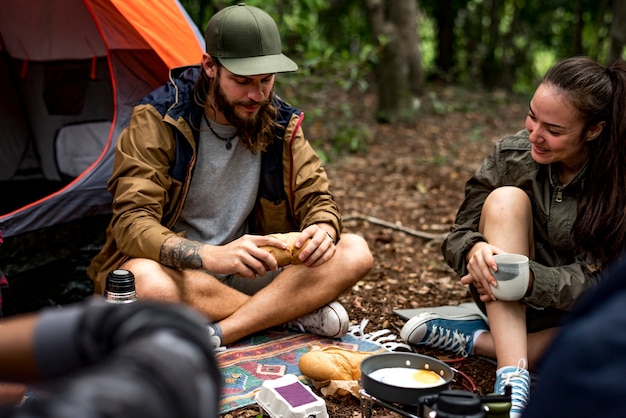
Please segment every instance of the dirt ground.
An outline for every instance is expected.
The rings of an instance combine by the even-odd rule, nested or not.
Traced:
[[[345,216],[345,231],[359,234],[366,239],[375,258],[375,264],[370,274],[339,298],[349,313],[353,325],[368,319],[367,332],[388,329],[398,334],[404,323],[392,310],[455,304],[471,301],[467,289],[461,285],[457,276],[444,262],[440,249],[442,238],[448,231],[463,197],[463,186],[499,137],[522,129],[528,105],[528,98],[501,92],[489,92],[447,87],[431,86],[422,103],[422,109],[415,122],[399,125],[379,125],[373,122],[375,99],[372,95],[353,95],[341,98],[325,99],[329,102],[354,103],[355,113],[354,123],[365,124],[372,134],[365,151],[354,154],[346,154],[326,165],[334,194]],[[59,289],[51,289],[52,283],[63,282],[37,272],[38,281],[14,279],[5,293],[5,314],[18,313],[17,307],[25,311],[82,298],[92,292],[84,280],[75,280]],[[484,359],[470,358],[459,368],[474,381],[480,394],[488,394],[493,389],[495,367]],[[352,397],[342,400],[326,399],[330,417],[362,418],[359,400]],[[226,418],[257,417],[259,408],[246,408],[221,417]],[[317,124],[310,122],[304,126],[307,137],[316,138]],[[420,353],[440,357],[449,353],[419,348]],[[374,408],[374,417],[394,417],[393,413]],[[42,299],[33,297],[33,289],[44,289]]]
[[[448,231],[463,197],[463,185],[491,149],[495,140],[522,128],[528,105],[527,98],[500,92],[467,91],[456,88],[435,89],[416,123],[399,126],[368,124],[373,134],[367,152],[345,156],[326,165],[333,191],[345,217],[345,231],[359,234],[366,239],[375,258],[375,264],[369,275],[340,298],[350,315],[352,325],[365,319],[369,321],[366,332],[388,329],[398,333],[405,322],[391,310],[457,304],[471,301],[466,287],[460,284],[458,277],[444,262],[440,249],[441,239]],[[484,359],[468,358],[459,368],[474,381],[481,395],[493,390],[495,367]],[[331,417],[362,417],[359,402],[354,397],[340,401],[327,399],[327,408]],[[222,418],[257,416],[259,409],[243,409]],[[420,348],[419,353],[444,358],[448,353]],[[398,416],[388,411],[374,409],[374,417]]]

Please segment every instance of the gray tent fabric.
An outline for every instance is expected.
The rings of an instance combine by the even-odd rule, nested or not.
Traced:
[[[27,134],[17,134],[17,126],[13,129],[5,129],[14,143],[18,137],[22,140],[32,138],[31,143],[36,151],[30,163],[31,168],[23,169],[21,163],[13,172],[13,178],[2,177],[14,187],[4,187],[3,199],[7,199],[6,204],[10,204],[13,196],[7,194],[13,189],[17,195],[28,192],[35,193],[36,185],[41,185],[44,194],[33,197],[33,203],[45,198],[45,202],[33,204],[14,213],[0,214],[0,225],[6,238],[25,232],[87,216],[103,213],[110,211],[111,199],[106,190],[106,181],[110,175],[113,160],[105,155],[112,143],[113,135],[117,136],[121,131],[120,125],[106,131],[106,136],[98,139],[102,146],[97,156],[103,155],[102,164],[85,173],[73,173],[76,180],[69,184],[64,183],[58,168],[55,147],[55,139],[66,126],[71,126],[83,120],[113,120],[115,108],[111,78],[107,73],[108,67],[106,58],[99,58],[97,63],[99,78],[85,85],[85,101],[82,112],[77,114],[50,114],[43,97],[44,83],[44,74],[48,66],[53,65],[60,72],[59,62],[45,62],[29,63],[25,73],[19,79],[17,87],[28,124]],[[127,120],[131,108],[122,106],[117,108],[117,120],[121,123]],[[49,188],[45,187],[47,183],[56,184],[59,192],[48,194]],[[3,153],[0,157],[0,165],[4,165],[10,158]],[[18,184],[25,180],[31,180],[27,191]],[[14,58],[11,63],[14,71],[19,64]],[[129,100],[128,97],[119,97],[115,100]],[[135,78],[131,72],[123,76]],[[141,80],[136,80],[137,84],[142,85]],[[145,86],[144,91],[149,91],[149,87]],[[34,159],[37,166],[32,168]],[[73,64],[77,60],[70,60]]]
[[[107,59],[103,57],[92,60],[70,60],[29,63],[26,72],[20,81],[19,86],[39,155],[43,176],[50,180],[62,180],[55,163],[54,139],[57,131],[64,126],[82,121],[105,120],[113,120],[114,102],[112,90],[112,82],[108,73]],[[89,74],[95,69],[95,78],[91,79]]]
[[[177,0],[136,0],[129,2],[114,0],[30,0],[27,7],[20,1],[0,0],[0,229],[4,242],[0,250],[0,268],[6,275],[10,284],[7,294],[26,276],[30,284],[28,292],[34,292],[37,286],[32,284],[42,275],[49,282],[72,279],[77,271],[81,281],[87,279],[84,265],[103,243],[105,227],[110,217],[112,198],[106,187],[111,172],[117,138],[128,124],[133,107],[144,96],[167,81],[170,68],[199,63],[205,40]],[[56,267],[61,260],[68,260],[70,272]],[[172,33],[160,37],[164,24]],[[22,311],[37,308],[22,306]]]
[[[0,140],[0,180],[7,180],[13,178],[21,164],[29,145],[30,135],[25,115],[19,105],[18,94],[14,84],[4,82],[0,96]],[[10,71],[4,61],[0,61],[0,80],[11,80]]]
[[[13,0],[0,0],[0,166],[0,227],[6,240],[14,236],[86,217],[110,213],[111,197],[105,187],[112,168],[113,152],[117,138],[127,124],[134,104],[152,90],[167,81],[169,69],[165,60],[119,10],[120,6],[109,0],[30,0],[28,8]],[[172,8],[182,14],[184,25],[193,25],[177,0],[159,0],[155,2],[145,2],[145,7],[165,9],[157,15],[165,21]],[[199,50],[203,49],[202,37],[195,26],[191,31],[197,39]],[[154,21],[154,25],[162,25],[163,21]]]
[[[90,122],[78,123],[62,127],[58,132],[55,143],[55,152],[57,165],[61,175],[72,177],[77,177],[94,163],[105,148],[111,127],[111,121],[101,121],[99,122]]]

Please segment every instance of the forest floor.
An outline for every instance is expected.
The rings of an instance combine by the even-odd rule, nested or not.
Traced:
[[[374,267],[365,278],[340,297],[350,316],[352,326],[368,320],[366,333],[386,329],[398,334],[405,321],[394,313],[393,309],[407,309],[459,304],[471,301],[469,293],[443,259],[440,248],[443,236],[448,232],[463,198],[463,186],[499,138],[523,128],[529,98],[504,92],[431,85],[414,122],[392,125],[374,123],[375,94],[343,94],[337,98],[337,92],[318,91],[319,100],[313,104],[313,116],[321,108],[326,115],[335,115],[335,120],[316,121],[314,117],[305,119],[304,129],[308,139],[325,137],[323,130],[340,120],[348,126],[358,126],[371,134],[370,139],[359,144],[362,151],[355,153],[343,153],[325,165],[331,182],[331,189],[345,217],[345,231],[361,235],[367,240],[375,260]],[[28,280],[14,280],[5,292],[5,315],[82,298],[91,292],[90,283],[84,284],[85,278],[68,283],[38,272]],[[495,366],[484,359],[469,357],[462,366],[462,371],[473,380],[482,395],[493,390]],[[360,403],[355,397],[342,400],[326,399],[330,418],[361,418]],[[245,408],[222,416],[226,418],[257,417],[259,408]],[[353,117],[341,119],[332,106],[349,106]],[[420,353],[441,358],[449,353],[420,348]],[[375,417],[395,417],[392,412],[375,410]],[[324,144],[322,150],[329,155],[333,154],[332,145]],[[38,297],[33,294],[36,289],[42,294]]]
[[[492,92],[469,90],[456,87],[434,87],[417,120],[412,124],[388,125],[365,122],[372,134],[366,150],[356,154],[348,154],[326,165],[334,194],[345,217],[345,231],[361,235],[366,239],[374,256],[375,264],[369,275],[339,299],[349,312],[352,325],[368,319],[367,332],[388,329],[398,334],[405,321],[394,313],[393,309],[407,309],[458,304],[471,301],[467,288],[460,284],[458,276],[444,262],[440,248],[442,237],[448,232],[463,198],[463,186],[499,138],[522,129],[529,100],[525,97],[503,92]],[[483,359],[469,357],[461,367],[483,395],[492,392],[495,376],[495,365]],[[340,401],[327,399],[327,409],[331,417],[361,418],[360,401],[351,397]],[[259,409],[241,409],[221,418],[252,417],[258,415]],[[450,353],[420,349],[420,353],[444,358]],[[393,411],[375,411],[375,417],[393,417]],[[366,97],[356,99],[373,107],[375,99]]]

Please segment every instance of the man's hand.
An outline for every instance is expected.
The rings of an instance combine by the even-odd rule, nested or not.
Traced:
[[[301,262],[308,267],[315,267],[323,264],[335,255],[336,248],[331,237],[335,232],[333,227],[328,224],[323,223],[310,226],[304,229],[294,244],[296,248],[302,248],[307,239],[311,239],[304,249],[303,248],[298,257]]]
[[[276,238],[270,236],[252,235],[244,235],[238,239],[222,246],[209,245],[176,236],[171,237],[165,241],[161,250],[161,263],[170,266],[183,269],[187,268],[204,269],[210,272],[220,274],[235,274],[252,279],[257,276],[263,276],[269,271],[275,271],[278,267],[276,260],[266,251],[258,247],[268,245],[280,248],[285,248],[285,244]]]

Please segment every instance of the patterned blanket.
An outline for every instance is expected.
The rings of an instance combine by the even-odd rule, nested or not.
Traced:
[[[231,346],[225,351],[217,353],[217,359],[222,375],[222,393],[219,412],[223,414],[255,403],[254,396],[265,380],[272,380],[287,374],[294,374],[304,383],[312,386],[310,380],[301,374],[298,365],[299,357],[310,350],[310,345],[334,345],[349,349],[370,352],[381,352],[386,351],[385,347],[377,342],[360,338],[350,334],[338,339],[330,339],[306,333],[296,333],[292,331],[281,329],[272,329],[249,337]]]

